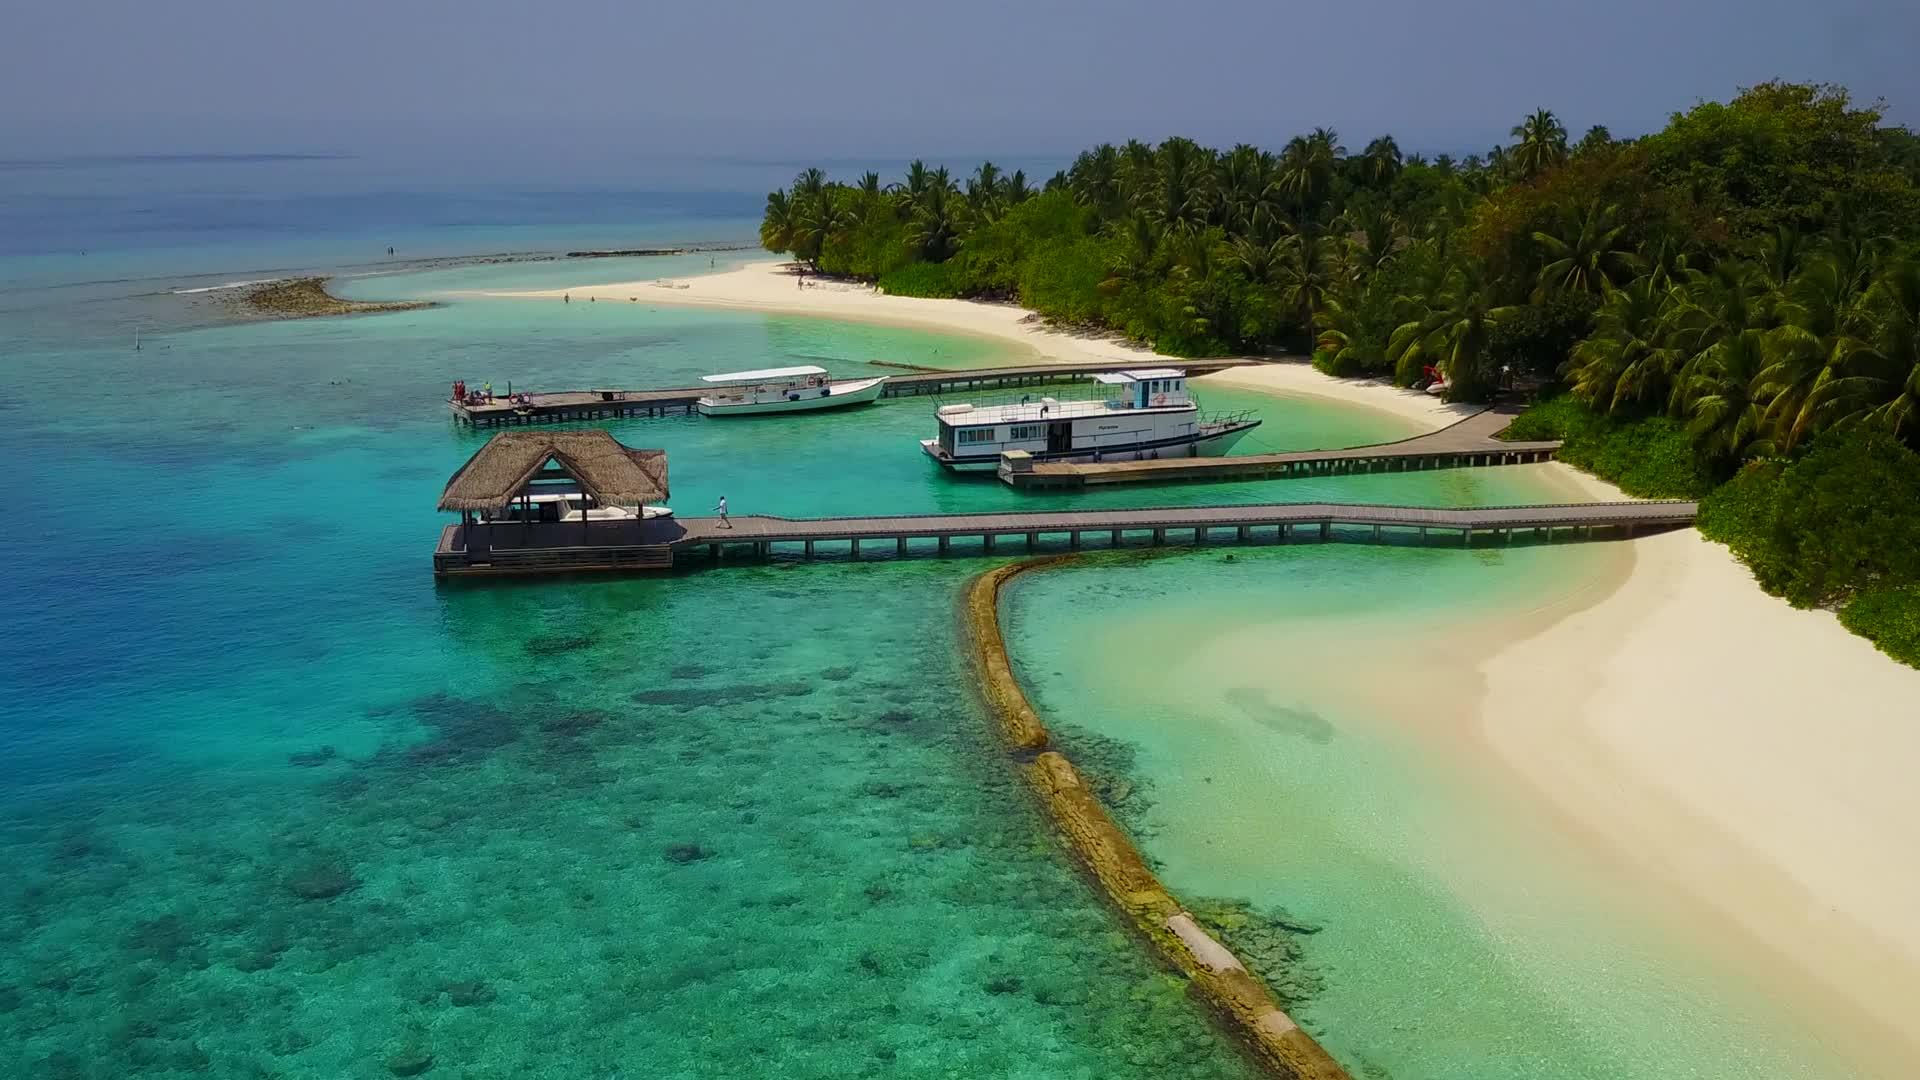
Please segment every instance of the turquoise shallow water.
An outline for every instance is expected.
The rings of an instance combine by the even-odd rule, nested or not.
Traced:
[[[193,219],[108,264],[137,286],[84,285],[111,238],[93,237],[90,255],[9,256],[1,319],[14,394],[0,400],[0,449],[35,466],[0,546],[12,595],[0,625],[0,849],[0,1036],[26,1076],[378,1076],[431,1059],[431,1076],[1121,1076],[1243,1076],[1240,1060],[1073,875],[1001,762],[955,658],[954,591],[984,560],[780,564],[650,579],[436,589],[427,571],[439,487],[485,436],[454,427],[438,403],[452,378],[520,385],[681,384],[712,370],[813,361],[850,374],[875,359],[963,367],[1023,358],[999,343],[874,327],[661,307],[466,300],[401,315],[150,332],[137,354],[128,340],[163,301],[133,297],[186,249],[193,282],[271,262],[306,266],[341,257],[334,241],[249,231],[221,252],[200,251]],[[670,450],[675,504],[697,513],[724,491],[736,512],[812,514],[1334,498],[1437,504],[1538,500],[1544,489],[1522,469],[1030,496],[941,475],[917,454],[934,403],[909,401],[848,414],[730,424],[681,418],[612,424],[623,441]],[[701,259],[489,266],[353,280],[353,295],[410,296],[697,272]],[[1207,390],[1209,408],[1259,408],[1261,445],[1302,448],[1401,435],[1392,420],[1311,404]],[[476,250],[570,242],[590,229],[451,226],[408,242]],[[1360,975],[1337,969],[1295,987],[1330,1018]],[[1110,610],[1118,626],[1153,627],[1165,607],[1148,591]],[[1248,554],[1282,594],[1325,570]],[[712,236],[665,213],[631,233],[670,242]],[[1257,879],[1206,882],[1212,895],[1268,899]],[[1330,548],[1344,559],[1426,559],[1430,554]],[[1263,923],[1260,955],[1284,955],[1294,944]],[[1353,1017],[1339,1035],[1376,1041],[1372,1018]],[[1138,747],[1080,738],[1117,763]],[[1448,589],[1489,580],[1469,566]]]
[[[1306,927],[1278,981],[1311,988],[1294,1013],[1359,1075],[1468,1080],[1797,1077],[1810,1079],[1864,1076],[1836,1059],[1811,1019],[1795,1015],[1705,950],[1631,876],[1575,839],[1532,793],[1521,793],[1475,733],[1476,665],[1494,640],[1477,629],[1578,597],[1622,551],[1534,546],[1395,548],[1309,544],[1070,568],[1016,579],[1004,611],[1018,674],[1071,755],[1092,752],[1103,790],[1177,895],[1240,898]]]
[[[956,665],[953,592],[979,561],[770,566],[659,579],[436,589],[427,571],[439,486],[483,437],[454,427],[437,402],[450,378],[675,384],[723,367],[815,361],[854,371],[869,357],[961,366],[1006,358],[997,344],[914,332],[719,313],[484,300],[394,316],[242,325],[156,335],[136,354],[112,335],[30,338],[9,369],[63,409],[11,408],[0,443],[36,465],[34,513],[0,536],[14,591],[0,663],[0,848],[15,869],[0,887],[0,1030],[30,1075],[374,1076],[430,1053],[434,1076],[714,1076],[753,1061],[783,1075],[1240,1076],[1239,1058],[1078,881],[1011,781]],[[955,483],[917,456],[931,401],[840,416],[736,425],[681,419],[618,424],[622,439],[671,450],[677,502],[728,493],[736,508],[795,514],[1033,504],[996,483]],[[1271,427],[1308,442],[1394,435],[1376,419],[1275,402]],[[1108,501],[1256,498],[1248,487],[1102,493]],[[1405,494],[1443,501],[1482,494],[1478,481],[1457,473]],[[454,287],[422,274],[422,293]]]

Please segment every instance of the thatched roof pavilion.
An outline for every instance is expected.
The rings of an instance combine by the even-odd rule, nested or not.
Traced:
[[[438,506],[441,511],[502,511],[537,482],[570,481],[601,506],[639,506],[669,497],[666,452],[658,449],[632,449],[621,444],[605,430],[592,430],[547,432],[513,431],[498,433],[449,479]]]

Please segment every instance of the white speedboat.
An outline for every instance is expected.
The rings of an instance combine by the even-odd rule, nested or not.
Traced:
[[[1175,367],[1104,372],[1093,376],[1107,390],[1104,400],[1060,401],[1050,398],[999,406],[947,405],[937,409],[938,437],[920,442],[925,453],[945,468],[959,470],[995,469],[1004,451],[1026,451],[1034,461],[1125,461],[1152,458],[1224,455],[1245,433],[1261,423],[1249,414],[1202,417],[1187,388],[1186,371]]]
[[[862,404],[876,400],[884,390],[885,376],[856,380],[834,381],[823,368],[815,366],[792,367],[709,375],[702,380],[715,388],[696,400],[697,408],[705,416],[756,415],[808,411]]]

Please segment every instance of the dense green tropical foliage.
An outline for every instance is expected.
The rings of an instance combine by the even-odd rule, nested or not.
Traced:
[[[762,242],[828,273],[865,279],[894,294],[1014,299],[1055,320],[1116,332],[1174,355],[1306,351],[1331,375],[1382,375],[1412,385],[1439,373],[1453,399],[1481,400],[1514,381],[1565,385],[1567,393],[1516,427],[1567,438],[1565,456],[1642,494],[1701,495],[1719,481],[1740,478],[1708,501],[1731,499],[1758,475],[1785,478],[1835,444],[1863,463],[1920,443],[1920,139],[1835,87],[1771,82],[1673,116],[1664,130],[1629,140],[1595,126],[1575,142],[1552,111],[1537,109],[1512,127],[1510,143],[1462,160],[1406,156],[1388,135],[1351,154],[1326,127],[1292,139],[1276,153],[1243,144],[1221,152],[1181,138],[1093,147],[1040,187],[987,163],[963,179],[915,161],[898,183],[833,183],[813,169],[768,197]],[[1811,592],[1763,568],[1773,557],[1751,531],[1720,530],[1767,584],[1798,602],[1842,604],[1870,587],[1854,574],[1840,591]],[[1886,627],[1913,620],[1912,586],[1867,608]],[[1821,525],[1779,509],[1776,533]],[[1853,556],[1814,546],[1803,557],[1816,561]]]
[[[1580,397],[1604,411],[1660,411],[1692,426],[1722,459],[1785,446],[1863,411],[1907,428],[1920,383],[1897,337],[1920,301],[1901,284],[1920,219],[1920,140],[1834,87],[1769,83],[1674,116],[1665,130],[1630,141],[1595,126],[1575,143],[1553,112],[1539,108],[1512,127],[1512,143],[1466,159],[1407,157],[1388,135],[1353,153],[1326,127],[1289,140],[1277,153],[1244,144],[1219,151],[1182,138],[1093,147],[1042,185],[986,162],[965,177],[916,161],[892,184],[871,173],[844,184],[810,168],[768,199],[761,241],[826,273],[874,281],[890,293],[1015,299],[1054,319],[1103,327],[1179,355],[1309,350],[1326,371],[1418,381],[1436,367],[1457,397],[1485,396],[1509,376],[1567,374]]]

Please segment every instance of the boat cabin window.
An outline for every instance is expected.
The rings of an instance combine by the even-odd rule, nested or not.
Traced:
[[[1033,440],[1046,437],[1046,425],[1035,425],[1018,425],[1010,428],[1009,441]]]
[[[963,428],[958,430],[958,442],[963,445],[997,441],[995,437],[997,428],[989,427]]]

